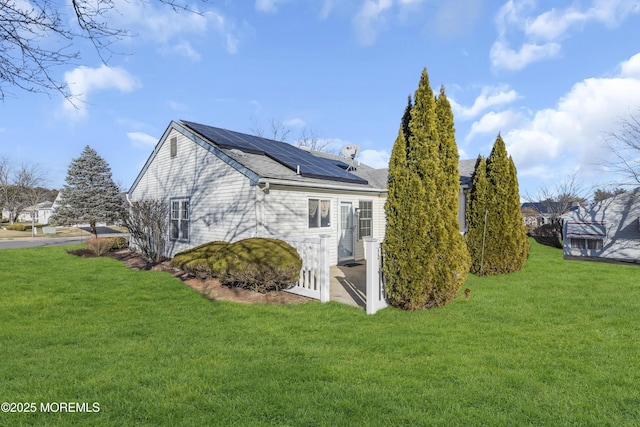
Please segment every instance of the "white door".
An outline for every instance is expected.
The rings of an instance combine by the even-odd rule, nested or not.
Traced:
[[[353,207],[351,202],[340,202],[340,222],[338,244],[338,262],[343,262],[351,260],[354,260],[355,232],[354,216]]]

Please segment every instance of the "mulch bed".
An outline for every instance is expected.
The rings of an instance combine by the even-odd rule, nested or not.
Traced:
[[[128,249],[117,250],[103,255],[120,261],[131,269],[165,271],[182,281],[185,285],[195,290],[208,299],[215,301],[232,301],[242,303],[291,304],[308,303],[311,299],[283,291],[260,293],[241,288],[225,286],[219,280],[210,277],[204,278],[194,277],[182,271],[171,267],[168,260],[154,263],[148,261],[139,254]],[[90,258],[96,257],[95,253],[83,248],[66,251],[72,255]]]

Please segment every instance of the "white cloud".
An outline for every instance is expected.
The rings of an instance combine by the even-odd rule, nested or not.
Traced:
[[[629,59],[630,60],[624,61],[621,65],[621,76],[625,77],[629,77],[640,78],[640,52]]]
[[[385,11],[389,10],[393,4],[393,0],[366,0],[364,2],[352,21],[354,28],[361,43],[369,46],[375,42],[380,27],[384,26],[386,22]]]
[[[134,33],[138,34],[143,40],[162,45],[165,51],[173,51],[195,60],[199,60],[200,56],[191,43],[186,41],[187,37],[203,37],[211,29],[216,32],[225,46],[227,52],[232,54],[237,52],[239,42],[240,32],[234,23],[221,13],[214,9],[200,11],[196,6],[192,7],[194,13],[187,11],[175,11],[170,7],[161,5],[156,6],[152,3],[122,0],[115,0],[114,11],[109,14],[109,18],[116,26],[130,29]]]
[[[175,45],[174,45],[172,50],[177,53],[181,55],[189,58],[196,62],[201,61],[201,56],[192,46],[187,40],[182,40]]]
[[[255,5],[255,9],[260,12],[269,13],[273,13],[277,12],[278,3],[283,3],[289,0],[256,0]]]
[[[144,148],[155,147],[156,143],[158,142],[158,138],[152,136],[143,132],[128,132],[127,135],[133,146],[139,148]]]
[[[494,136],[503,130],[507,129],[511,129],[519,122],[523,119],[522,115],[516,111],[509,110],[501,112],[496,112],[492,111],[484,115],[480,120],[473,123],[470,131],[465,138],[465,141],[469,141],[479,134],[488,134]]]
[[[71,95],[71,101],[65,99],[63,105],[64,110],[69,113],[74,113],[82,116],[86,115],[87,104],[89,95],[96,90],[100,90],[115,89],[121,92],[128,93],[140,86],[135,78],[124,69],[117,67],[109,67],[104,64],[97,68],[93,68],[82,66],[78,67],[71,71],[65,72],[64,79],[67,85]]]
[[[359,153],[356,160],[374,168],[387,168],[388,166],[390,155],[387,151],[383,150],[365,149]]]
[[[306,122],[303,120],[299,118],[290,118],[292,119],[288,119],[283,122],[283,125],[288,128],[302,128],[306,126]]]
[[[510,70],[520,70],[532,63],[555,57],[561,51],[561,45],[557,43],[548,43],[540,45],[531,43],[526,43],[522,45],[518,51],[514,50],[504,40],[497,40],[492,46],[490,53],[491,62],[493,67],[498,69],[500,68]]]
[[[640,13],[640,2],[636,0],[593,0],[589,2],[575,3],[564,9],[553,8],[537,15],[533,12],[537,4],[534,0],[508,0],[500,9],[495,19],[498,36],[492,47],[490,56],[493,67],[497,69],[519,70],[532,63],[552,58],[558,55],[561,50],[561,41],[569,36],[572,29],[576,27],[580,28],[592,22],[603,24],[610,27],[616,27],[631,14]],[[520,45],[517,49],[511,48],[512,44]],[[513,38],[524,39],[514,43]]]
[[[640,102],[637,96],[640,91],[640,77],[637,73],[637,65],[640,60],[640,55],[635,55],[629,60],[622,63],[620,76],[605,78],[590,78],[575,84],[567,94],[560,99],[555,107],[538,111],[524,126],[511,130],[503,136],[520,173],[524,175],[551,175],[562,177],[577,170],[586,171],[592,174],[591,179],[602,178],[600,165],[608,154],[602,145],[602,139],[621,118],[628,117],[630,109],[636,108]]]
[[[323,20],[327,19],[331,13],[333,9],[334,5],[333,0],[325,0],[321,9],[320,14],[320,19]]]
[[[492,87],[490,86],[486,86],[482,88],[481,93],[475,100],[471,107],[465,107],[450,99],[451,105],[456,117],[466,120],[471,119],[482,113],[485,110],[495,107],[509,104],[521,97],[515,90],[511,89],[504,85]]]

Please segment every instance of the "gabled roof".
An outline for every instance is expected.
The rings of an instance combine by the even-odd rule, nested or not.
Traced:
[[[172,121],[160,141],[166,140],[171,129],[179,132],[218,157],[235,169],[249,178],[253,185],[267,182],[291,185],[312,186],[316,188],[326,188],[385,193],[387,188],[388,169],[377,169],[356,161],[354,169],[348,167],[351,161],[338,155],[301,149],[286,143],[187,121]],[[461,187],[468,189],[471,185],[471,177],[475,167],[476,159],[460,161],[459,166]],[[131,187],[132,192],[162,145],[158,144]]]
[[[346,169],[346,163],[341,165],[328,159],[314,156],[309,152],[289,144],[256,136],[186,121],[182,121],[183,124],[219,148],[237,156],[237,160],[241,163],[250,154],[267,158],[303,177],[365,185],[369,184],[365,179],[352,173]],[[274,162],[254,162],[256,166],[272,165]],[[256,173],[262,176],[273,172],[267,169],[262,173],[254,169]]]

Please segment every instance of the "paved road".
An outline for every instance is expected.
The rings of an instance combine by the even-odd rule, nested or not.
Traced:
[[[0,249],[21,248],[47,246],[53,246],[75,244],[81,243],[87,241],[87,237],[72,237],[56,238],[53,237],[49,238],[21,238],[13,240],[0,240]]]
[[[9,240],[0,240],[0,249],[52,246],[75,244],[86,242],[91,237],[84,235],[86,236],[58,237],[52,237],[42,238],[38,237],[32,238],[28,237]],[[118,231],[110,229],[106,227],[98,227],[98,236],[102,237],[106,235],[113,236],[126,236],[126,234],[121,233]]]

